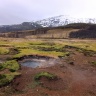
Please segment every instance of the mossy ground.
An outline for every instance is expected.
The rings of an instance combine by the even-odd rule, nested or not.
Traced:
[[[50,80],[56,78],[56,75],[52,74],[48,72],[39,72],[41,73],[37,73],[34,78],[35,80],[39,80],[41,77],[45,77]]]
[[[0,74],[0,87],[5,85],[11,82],[16,76],[20,75],[20,73],[16,72],[12,72],[14,73],[6,74]]]
[[[10,60],[8,61],[7,61],[3,63],[0,64],[0,87],[1,87],[10,83],[16,76],[20,75],[21,74],[16,71],[18,71],[20,67],[17,61],[15,60]],[[8,69],[7,71],[5,70]],[[3,73],[3,71],[4,71],[4,72]]]
[[[93,66],[96,66],[96,61],[93,61],[91,62]]]
[[[15,60],[11,60],[7,61],[1,64],[0,65],[1,70],[8,69],[10,69],[8,70],[14,72],[17,71],[20,67],[17,61]]]
[[[96,44],[95,40],[94,42],[88,41],[90,42],[86,41],[76,41],[78,42],[74,41],[72,41],[68,40],[70,41],[66,41],[60,40],[62,41],[58,40],[30,40],[22,39],[15,41],[17,40],[12,40],[8,39],[10,40],[4,40],[4,39],[0,41],[0,53],[2,50],[2,54],[6,54],[4,53],[8,54],[8,49],[9,51],[10,47],[12,48],[16,48],[18,50],[18,54],[16,54],[12,57],[20,57],[24,55],[28,55],[35,54],[48,56],[57,57],[61,55],[62,56],[66,55],[66,50],[64,50],[64,46],[66,45],[73,46],[80,48],[84,48],[83,49],[96,51]],[[8,46],[5,46],[6,45]],[[68,51],[67,52],[68,54]]]
[[[74,41],[68,40],[70,41],[59,40],[55,40],[51,39],[47,40],[39,40],[17,39],[8,39],[4,38],[6,39],[1,39],[0,42],[0,53],[1,57],[3,55],[7,55],[9,54],[11,50],[9,49],[16,49],[17,53],[13,54],[11,58],[11,60],[7,60],[2,64],[0,64],[0,67],[1,71],[7,69],[11,72],[9,75],[8,74],[9,78],[10,76],[15,77],[12,75],[10,75],[11,73],[13,74],[12,72],[18,71],[19,67],[19,65],[15,59],[17,59],[23,56],[28,55],[36,55],[47,56],[56,58],[61,57],[71,56],[69,55],[72,54],[69,50],[66,50],[66,45],[69,46],[73,47],[74,48],[79,52],[81,52],[85,54],[86,55],[88,55],[93,56],[91,55],[96,54],[96,43],[94,40],[93,42],[89,41],[90,42],[86,41]],[[8,76],[4,74],[0,74],[5,76]],[[48,75],[47,72],[46,74]]]
[[[15,88],[20,89],[18,88],[22,88],[19,90],[21,90],[28,85],[31,91],[32,89],[31,94],[33,92],[34,94],[35,90],[35,89],[40,88],[40,83],[36,82],[42,77],[46,78],[50,78],[47,80],[51,82],[50,86],[48,87],[49,83],[47,81],[48,85],[45,85],[45,87],[50,88],[51,84],[53,84],[54,80],[52,78],[56,77],[55,76],[55,75],[50,73],[55,73],[56,75],[56,76],[63,78],[59,80],[62,80],[60,81],[56,80],[57,82],[53,85],[53,89],[57,87],[59,87],[58,88],[66,83],[67,83],[68,80],[70,81],[75,80],[81,79],[80,83],[79,81],[75,81],[79,84],[81,84],[82,80],[83,79],[78,77],[81,76],[82,76],[82,72],[85,72],[84,69],[88,69],[88,75],[90,72],[90,76],[86,76],[86,79],[83,80],[88,80],[89,80],[88,83],[85,84],[88,85],[91,79],[90,78],[91,75],[93,76],[94,74],[89,70],[93,70],[89,68],[96,68],[92,65],[95,65],[95,59],[91,59],[90,60],[91,56],[94,56],[94,57],[91,58],[95,58],[96,54],[95,56],[94,55],[96,51],[96,40],[90,41],[92,40],[86,41],[88,40],[80,40],[82,41],[76,40],[78,41],[74,40],[49,39],[38,40],[28,39],[8,39],[4,38],[0,40],[0,52],[2,52],[2,54],[0,54],[0,60],[5,57],[3,56],[9,56],[11,52],[12,52],[10,60],[8,59],[6,59],[4,63],[0,64],[0,87],[4,85],[8,84],[14,79],[13,85],[15,85]],[[20,71],[22,74],[20,77],[20,78],[13,79],[20,74],[18,71],[19,67],[16,60],[21,57],[23,56],[27,56],[28,55],[33,55],[48,56],[56,58],[60,57],[64,57],[63,65],[54,66],[49,68],[38,68],[34,70],[35,69],[28,68],[28,69],[22,66],[20,67],[22,67]],[[66,75],[68,69],[70,73],[71,71],[72,71],[72,77],[75,79],[70,79],[70,77],[71,74],[69,73]],[[45,89],[41,87],[41,89],[44,89],[43,93],[44,91],[45,93],[46,88]],[[76,71],[71,70],[69,69],[71,68],[72,68]],[[55,92],[60,92],[62,95],[61,90]],[[73,55],[74,54],[71,52],[78,53]],[[85,58],[79,58],[79,56],[83,57]],[[69,90],[70,88],[70,91],[73,87],[72,88],[68,87]],[[37,93],[39,94],[36,90],[36,92],[35,96]],[[82,68],[79,69],[80,65]],[[15,50],[18,52],[13,52]],[[84,67],[84,68],[82,71],[81,69]],[[33,80],[36,78],[37,78],[37,80]],[[13,51],[10,49],[14,49]],[[78,76],[77,77],[73,77],[74,76]],[[48,80],[51,78],[52,80]],[[84,81],[84,85],[86,81]],[[88,63],[84,62],[87,61]],[[67,78],[68,75],[69,77],[69,78]],[[66,78],[69,79],[67,80],[66,80]],[[85,59],[85,61],[82,60]],[[64,81],[64,82],[62,81],[63,79]],[[7,86],[6,89],[8,89]],[[78,91],[76,89],[74,90]],[[52,89],[51,92],[53,92]],[[75,58],[70,58],[73,57]],[[95,81],[94,78],[93,80]],[[81,86],[82,87],[83,83]],[[78,86],[75,87],[77,88]],[[61,58],[60,60],[62,60]],[[90,65],[89,63],[90,61]],[[68,67],[70,66],[70,68]],[[73,67],[74,65],[75,67]],[[68,84],[70,84],[69,82]],[[74,84],[73,86],[75,86]],[[49,93],[49,89],[48,90]],[[11,90],[10,92],[12,92]],[[11,94],[10,96],[12,96]],[[33,94],[32,96],[34,96]],[[70,48],[67,48],[68,47]],[[86,55],[83,55],[84,54]],[[68,64],[69,63],[71,64]],[[76,70],[75,69],[76,67]],[[77,70],[78,69],[80,70]],[[64,91],[63,92],[64,94]]]

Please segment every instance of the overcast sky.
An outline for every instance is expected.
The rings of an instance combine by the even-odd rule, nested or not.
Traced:
[[[96,18],[96,0],[0,0],[0,25],[12,24],[16,24],[21,23],[25,21],[29,21],[36,20],[44,19],[49,17],[61,15],[68,15],[72,17],[83,18]]]

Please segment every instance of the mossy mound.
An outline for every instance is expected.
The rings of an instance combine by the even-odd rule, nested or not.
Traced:
[[[7,69],[9,69],[9,71],[13,72],[17,71],[20,67],[17,61],[15,60],[10,60],[5,62],[1,64],[0,65],[0,70]]]
[[[20,75],[20,73],[16,72],[8,74],[0,74],[0,87],[4,86],[5,85],[10,83],[15,77]]]
[[[41,77],[44,77],[50,80],[56,79],[57,77],[57,76],[48,72],[39,72],[41,73],[37,73],[34,78],[36,80],[40,80]]]

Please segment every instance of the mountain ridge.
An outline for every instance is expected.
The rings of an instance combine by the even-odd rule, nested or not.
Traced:
[[[58,16],[52,17],[45,19],[37,21],[36,22],[36,23],[41,25],[43,27],[55,27],[62,26],[72,23],[94,23],[95,25],[96,21],[96,18],[74,18],[67,15],[60,15]]]
[[[55,27],[64,26],[68,24],[75,23],[89,23],[96,24],[96,19],[94,18],[74,18],[67,15],[58,15],[60,16],[56,16],[45,19],[40,20],[36,21],[28,22],[24,22],[20,24],[8,25],[1,25],[0,28],[0,32],[7,32],[14,31],[12,32],[16,31],[29,30],[31,30],[45,27]]]

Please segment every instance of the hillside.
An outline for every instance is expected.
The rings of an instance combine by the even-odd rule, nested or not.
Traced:
[[[32,30],[16,31],[5,33],[0,33],[0,37],[4,37],[15,38],[26,38],[24,37],[29,38],[34,38],[49,39],[59,39],[74,38],[82,38],[80,39],[87,38],[96,38],[96,25],[94,24],[78,23],[72,23],[74,24],[69,24],[65,26],[53,27],[40,28]]]
[[[23,22],[22,24],[12,25],[6,25],[0,26],[0,33],[9,32],[15,32],[25,30],[31,30],[39,28],[42,28],[42,26],[34,22]]]

